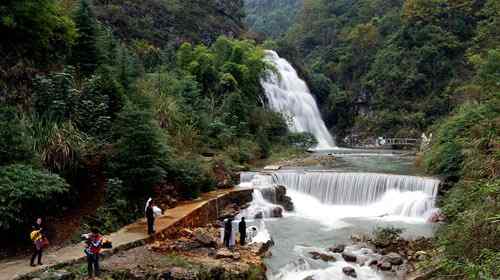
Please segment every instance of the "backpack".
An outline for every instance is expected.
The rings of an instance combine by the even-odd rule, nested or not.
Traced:
[[[35,230],[30,233],[30,238],[32,241],[36,241],[42,238],[41,230]]]

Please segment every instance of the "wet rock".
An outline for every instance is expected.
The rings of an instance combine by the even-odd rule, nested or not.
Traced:
[[[378,264],[378,260],[376,259],[370,259],[367,263],[368,266],[376,266]]]
[[[360,265],[361,266],[365,265],[365,264],[368,260],[369,258],[365,255],[358,255],[357,258],[356,263]]]
[[[264,214],[262,213],[264,212],[258,212],[254,217],[254,219],[263,219]]]
[[[71,280],[75,279],[75,275],[73,273],[69,272],[66,270],[61,269],[61,270],[50,271],[46,271],[44,272],[39,276],[40,280]]]
[[[314,276],[312,275],[310,275],[306,277],[302,280],[314,280]]]
[[[347,266],[345,268],[344,266],[342,270],[344,274],[348,276],[353,278],[357,278],[357,274],[354,268]]]
[[[357,260],[357,256],[354,254],[347,252],[343,252],[342,255],[343,259],[347,262],[356,262]]]
[[[385,262],[389,262],[392,265],[399,265],[403,264],[404,260],[400,255],[396,253],[392,252],[383,257],[383,261]]]
[[[356,242],[361,242],[362,240],[361,236],[357,234],[354,234],[350,236],[350,238],[353,242],[358,243]]]
[[[337,245],[333,247],[329,248],[329,251],[335,253],[340,253],[344,252],[346,246],[342,244],[338,244],[340,245]]]
[[[380,262],[379,264],[379,268],[384,271],[388,271],[392,269],[392,267],[391,263],[383,261],[384,262]]]
[[[240,260],[241,258],[241,257],[240,253],[236,252],[234,254],[233,252],[232,259],[236,260]]]
[[[268,240],[267,242],[263,243],[255,243],[251,245],[252,247],[252,252],[260,256],[264,255],[273,245],[274,247],[274,241],[272,240]]]
[[[197,228],[193,233],[193,238],[198,242],[204,246],[207,247],[211,247],[215,248],[217,246],[217,242],[215,239],[206,229],[202,228]]]
[[[331,262],[336,261],[336,258],[334,256],[318,252],[310,252],[309,254],[311,255],[312,259],[319,260],[319,259],[326,262]]]
[[[272,209],[271,213],[271,217],[275,218],[279,218],[283,217],[283,209],[280,207],[276,207]]]

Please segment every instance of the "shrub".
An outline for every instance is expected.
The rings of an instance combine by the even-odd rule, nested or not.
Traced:
[[[201,194],[199,193],[209,191],[215,188],[216,184],[215,180],[209,176],[208,172],[206,172],[198,161],[194,160],[178,159],[180,160],[170,161],[168,169],[168,177],[169,181],[173,181],[182,197],[188,199],[196,198]]]
[[[290,133],[287,137],[287,141],[289,145],[292,145],[302,149],[309,149],[315,147],[318,143],[315,137],[315,136],[310,133],[306,132],[302,132],[304,133]]]
[[[16,111],[14,108],[6,107],[0,107],[0,165],[6,165],[17,162],[23,162],[30,161],[34,155],[32,147],[32,140],[25,126],[18,116]]]
[[[7,230],[20,227],[27,221],[31,221],[35,216],[43,216],[60,212],[60,207],[61,195],[65,194],[69,190],[69,186],[62,178],[57,175],[43,171],[37,170],[30,166],[18,164],[0,167],[0,230]]]

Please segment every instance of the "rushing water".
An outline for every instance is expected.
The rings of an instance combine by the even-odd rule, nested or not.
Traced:
[[[317,149],[327,149],[335,146],[333,138],[326,127],[322,119],[316,102],[310,92],[305,82],[300,78],[295,70],[289,62],[284,59],[279,57],[277,53],[273,51],[267,51],[267,60],[271,62],[275,67],[277,72],[269,71],[267,77],[261,81],[263,87],[271,109],[275,111],[283,114],[290,119],[289,125],[289,129],[294,132],[310,132],[315,136],[318,142]]]
[[[264,199],[261,190],[276,185],[284,185],[295,206],[294,212],[285,212],[283,219],[265,219],[265,225],[260,226],[269,232],[276,244],[272,250],[272,257],[266,260],[270,279],[301,280],[309,276],[316,280],[336,280],[351,279],[342,272],[342,267],[349,266],[355,268],[359,279],[399,279],[392,275],[358,264],[345,262],[339,254],[335,255],[337,262],[327,262],[312,259],[308,252],[327,252],[326,248],[338,244],[350,244],[349,237],[353,234],[369,234],[378,226],[396,226],[404,229],[403,236],[410,238],[421,236],[433,236],[434,226],[426,222],[427,218],[435,210],[434,206],[439,180],[426,177],[383,173],[383,168],[377,173],[370,172],[374,166],[363,169],[358,166],[347,168],[350,172],[336,171],[335,166],[326,170],[306,170],[299,168],[270,172],[245,172],[240,175],[241,186],[255,187],[254,201],[244,214],[249,217],[267,207],[277,207],[273,203]],[[395,156],[387,157],[387,161],[395,160],[397,165],[405,166],[415,158]],[[355,162],[360,159],[359,152],[344,156],[350,159],[341,164]],[[362,157],[381,159],[380,155],[368,153]],[[355,253],[359,248],[348,249]],[[372,164],[377,166],[377,160],[372,160]],[[353,168],[360,172],[352,172]]]
[[[357,278],[362,280],[383,279],[398,279],[397,275],[384,273],[366,265],[368,258],[378,257],[368,249],[351,245],[346,247],[346,251],[356,254],[361,263],[346,263],[340,254],[327,252],[328,247],[339,244],[350,244],[350,235],[355,234],[369,234],[378,226],[395,226],[404,229],[403,236],[408,238],[422,236],[432,236],[435,227],[425,221],[435,210],[435,202],[439,181],[431,178],[417,176],[412,163],[414,158],[388,151],[342,149],[335,147],[333,139],[321,118],[317,105],[305,82],[301,80],[291,65],[272,51],[267,51],[267,59],[275,66],[276,72],[271,72],[261,82],[272,110],[283,113],[286,117],[290,118],[289,129],[295,132],[311,132],[319,142],[315,152],[325,155],[330,154],[336,158],[325,166],[321,164],[301,168],[288,167],[283,170],[272,172],[243,172],[240,177],[240,186],[254,187],[253,200],[250,207],[239,213],[259,228],[259,242],[272,238],[276,244],[272,249],[272,257],[265,260],[268,268],[268,278],[280,280],[302,280],[306,278],[317,280],[334,280],[353,279],[341,272],[344,267],[349,266],[356,270]],[[294,206],[294,211],[284,213],[284,218],[270,218],[278,206],[265,199],[270,189],[277,185],[285,186]],[[313,251],[334,254],[336,261],[328,262],[313,259],[309,253]],[[265,219],[254,220],[258,215]]]

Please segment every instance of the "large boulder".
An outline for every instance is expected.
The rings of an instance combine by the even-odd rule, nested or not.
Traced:
[[[397,254],[398,253],[391,252],[383,257],[383,261],[385,262],[389,262],[392,265],[399,265],[403,264],[404,260],[401,255]]]
[[[357,262],[357,256],[355,254],[348,252],[343,252],[342,255],[343,259],[347,262]]]
[[[206,247],[210,247],[215,248],[217,245],[217,241],[206,229],[202,228],[197,228],[197,229],[193,231],[193,238],[198,242],[204,246]]]
[[[344,274],[348,276],[353,278],[357,278],[357,274],[354,268],[350,267],[351,266],[346,266],[345,268],[344,266],[342,270]]]
[[[338,245],[337,245],[328,249],[331,252],[336,253],[340,253],[344,252],[346,246],[341,244],[340,244]]]
[[[286,195],[286,187],[282,186],[274,186],[276,187],[266,188],[261,190],[263,197],[267,200],[273,203],[280,205],[287,211],[292,211],[294,210],[294,206],[292,201],[290,197]]]
[[[335,256],[329,255],[324,253],[316,252],[310,252],[309,254],[311,255],[312,259],[319,260],[319,259],[326,262],[331,262],[336,261],[336,260]]]

